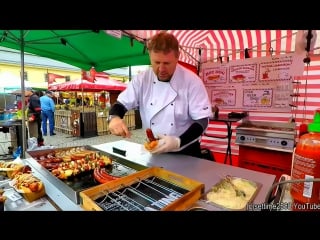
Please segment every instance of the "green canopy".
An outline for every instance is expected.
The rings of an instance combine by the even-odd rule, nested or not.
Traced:
[[[94,66],[97,72],[116,68],[139,65],[150,65],[149,56],[145,48],[145,41],[136,38],[132,35],[123,35],[119,38],[108,34],[103,30],[0,30],[0,46],[19,50],[56,60],[87,70]]]
[[[94,67],[97,72],[116,68],[139,65],[150,65],[149,56],[145,47],[145,40],[138,39],[134,36],[129,34],[123,35],[120,38],[109,34],[102,30],[0,30],[0,46],[22,51],[21,52],[21,72],[24,72],[24,53],[26,52],[66,63],[87,71]],[[22,158],[24,158],[27,145],[26,140],[26,131],[22,131],[22,146],[23,144]],[[26,116],[22,115],[22,129],[26,129],[25,117]],[[26,90],[23,79],[21,76],[21,91]],[[22,94],[22,109],[25,109],[25,96]]]

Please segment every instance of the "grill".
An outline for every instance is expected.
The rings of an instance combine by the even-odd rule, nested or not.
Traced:
[[[65,148],[60,148],[40,150],[29,151],[28,154],[34,159],[27,159],[26,161],[44,177],[51,183],[61,190],[67,197],[75,203],[78,204],[80,203],[79,193],[84,190],[96,186],[100,184],[94,179],[93,174],[93,170],[84,172],[74,177],[69,178],[65,180],[60,179],[54,176],[51,172],[40,165],[38,161],[34,160],[40,158],[40,156],[47,156],[48,154],[52,154],[56,151],[67,150],[71,148],[69,147]],[[96,149],[90,146],[82,146],[89,150],[93,150],[99,152],[103,155],[110,157],[112,159],[112,163],[111,167],[107,167],[107,172],[111,175],[119,177],[123,177],[137,172],[141,170],[146,169],[146,167],[129,161],[127,160]],[[78,148],[76,147],[70,147],[73,148]]]
[[[283,174],[291,175],[292,155],[295,145],[296,131],[296,127],[295,123],[291,123],[252,121],[245,121],[236,128],[236,142],[239,146],[239,166],[244,168],[276,175],[277,180]]]
[[[85,210],[108,211],[169,211],[176,210],[176,211],[189,209],[194,203],[200,199],[204,192],[204,184],[186,177],[159,167],[151,167],[113,181],[90,188],[80,192],[81,205]]]
[[[108,193],[103,197],[102,197],[94,201],[104,210],[107,211],[157,211],[162,209],[167,206],[175,200],[179,199],[184,194],[188,192],[188,190],[182,188],[160,178],[156,177],[152,177],[147,179],[139,181],[133,185],[124,187],[116,191]]]
[[[292,153],[295,145],[296,131],[295,129],[296,127],[295,123],[268,122],[252,121],[246,121],[239,125],[236,129],[236,144],[247,146],[272,150]]]

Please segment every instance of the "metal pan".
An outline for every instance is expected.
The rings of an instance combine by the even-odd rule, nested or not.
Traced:
[[[70,199],[78,205],[80,201],[79,193],[84,190],[96,186],[101,183],[96,182],[93,177],[92,171],[82,173],[75,177],[68,178],[67,180],[62,180],[56,177],[47,169],[41,166],[39,162],[35,160],[41,156],[45,156],[56,151],[69,150],[72,148],[77,148],[77,146],[75,147],[59,148],[39,150],[30,151],[26,152],[33,158],[25,160],[31,167],[36,170],[51,183],[59,189]],[[128,175],[146,168],[146,167],[129,161],[94,148],[90,146],[80,146],[83,148],[96,151],[111,158],[113,162],[112,167],[108,169],[110,175],[121,177]]]
[[[227,176],[226,178],[222,178],[219,182],[211,187],[211,189],[204,194],[204,199],[208,204],[219,208],[223,210],[238,211],[243,211],[252,209],[248,205],[252,203],[252,202],[261,188],[261,184],[247,179],[231,176]]]

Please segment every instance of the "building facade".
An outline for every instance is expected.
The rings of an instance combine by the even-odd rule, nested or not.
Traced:
[[[66,77],[64,78],[56,78],[57,83],[76,80],[81,78],[81,69],[58,61],[25,53],[24,56],[24,81],[25,87],[37,88],[42,89],[47,89],[48,85],[48,79],[47,74],[52,73]],[[19,51],[2,47],[0,47],[0,93],[7,92],[21,88],[21,55]],[[104,71],[114,79],[126,82],[132,77],[147,68],[149,66],[133,66],[131,67],[125,67]]]
[[[38,88],[43,89],[47,89],[48,85],[48,79],[47,74],[52,73],[66,77],[64,78],[57,78],[55,82],[62,82],[75,80],[81,78],[81,69],[76,67],[53,60],[25,53],[24,58],[24,81],[25,87]],[[18,51],[5,48],[0,48],[0,92],[8,92],[14,89],[17,89],[21,87],[21,72],[22,68],[21,59],[21,55]]]

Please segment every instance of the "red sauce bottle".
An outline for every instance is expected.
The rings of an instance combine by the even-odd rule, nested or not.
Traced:
[[[314,121],[308,125],[308,133],[301,136],[295,150],[293,160],[293,164],[291,176],[292,180],[297,179],[303,179],[301,180],[320,178],[320,109],[317,109],[314,116]],[[304,182],[294,183],[291,184],[291,193],[293,200],[292,210],[301,211],[320,211],[320,182]]]

